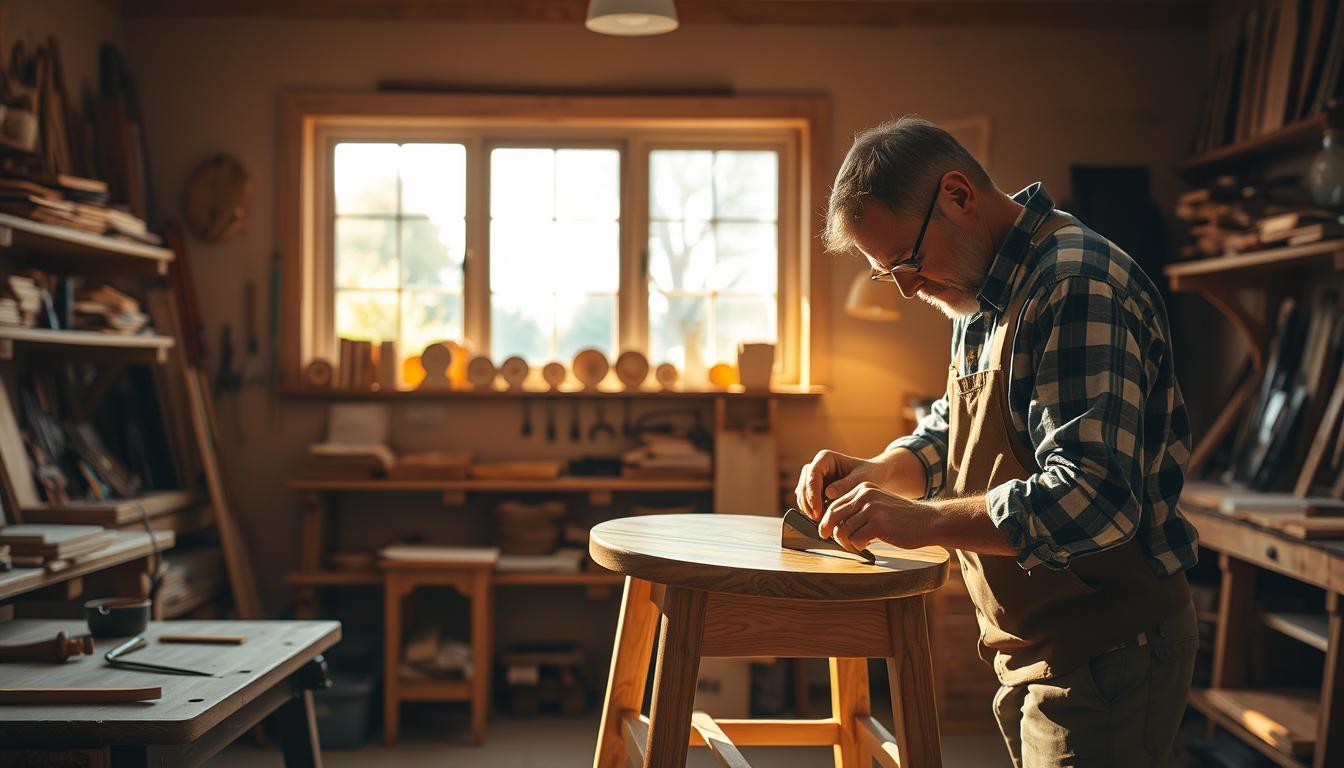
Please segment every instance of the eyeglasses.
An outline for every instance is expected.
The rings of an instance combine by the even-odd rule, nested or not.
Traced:
[[[909,258],[898,262],[885,269],[872,268],[869,279],[873,281],[896,283],[896,274],[918,273],[922,268],[923,259],[920,250],[940,190],[936,187],[920,228]]]

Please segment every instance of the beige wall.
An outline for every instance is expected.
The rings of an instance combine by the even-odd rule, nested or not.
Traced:
[[[1152,164],[1156,195],[1166,207],[1177,192],[1177,182],[1162,170],[1183,154],[1193,127],[1205,62],[1204,34],[1198,30],[1138,31],[1031,29],[687,28],[661,38],[630,40],[596,36],[576,26],[429,23],[200,20],[130,20],[123,25],[128,58],[139,80],[151,152],[151,171],[161,215],[176,215],[183,179],[195,163],[215,152],[239,156],[256,182],[253,208],[241,237],[223,245],[190,244],[197,286],[212,343],[222,322],[241,327],[243,282],[250,278],[264,288],[275,235],[276,96],[285,88],[371,89],[380,78],[434,80],[479,89],[555,89],[619,91],[725,89],[749,93],[826,93],[834,100],[833,169],[840,161],[854,132],[889,117],[914,111],[937,121],[986,114],[991,122],[990,171],[1009,190],[1043,179],[1058,200],[1066,197],[1070,162]],[[794,464],[823,446],[869,454],[893,437],[904,397],[941,388],[947,359],[948,323],[923,305],[911,305],[904,319],[892,325],[850,319],[841,312],[844,293],[860,264],[837,256],[832,269],[833,362],[831,392],[819,401],[786,406],[782,455]],[[259,391],[220,404],[233,487],[268,606],[278,610],[288,599],[279,576],[292,567],[297,547],[297,504],[280,488],[299,468],[306,444],[321,437],[324,408],[318,403],[270,400]],[[483,456],[548,455],[570,450],[567,443],[553,447],[535,439],[519,449],[517,403],[474,407],[451,403],[403,408],[396,435],[403,444],[460,446]],[[420,501],[381,499],[388,514]],[[361,534],[377,544],[378,527],[362,519]],[[451,517],[439,515],[421,527],[452,526]],[[83,6],[96,16],[106,13],[90,0]]]

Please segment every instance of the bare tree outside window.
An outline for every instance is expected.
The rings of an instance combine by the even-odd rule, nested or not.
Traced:
[[[649,272],[649,323],[651,360],[676,363],[691,381],[703,379],[705,368],[717,362],[735,362],[738,341],[777,341],[779,156],[776,152],[755,150],[655,150],[650,153]]]

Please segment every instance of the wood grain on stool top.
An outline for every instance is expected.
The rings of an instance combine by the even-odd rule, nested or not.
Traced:
[[[602,523],[592,528],[589,551],[596,562],[613,571],[658,583],[695,589],[755,596],[827,600],[870,600],[908,596],[935,590],[947,580],[949,555],[941,546],[907,550],[876,542],[868,548],[878,559],[874,564],[780,548],[780,518],[756,516],[709,514],[682,514],[623,518]]]

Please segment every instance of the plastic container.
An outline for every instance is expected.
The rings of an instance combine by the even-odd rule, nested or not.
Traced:
[[[361,747],[367,739],[370,719],[374,680],[371,675],[334,671],[332,675],[332,685],[329,689],[314,691],[314,708],[320,743],[323,749],[351,749]]]

